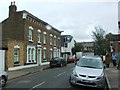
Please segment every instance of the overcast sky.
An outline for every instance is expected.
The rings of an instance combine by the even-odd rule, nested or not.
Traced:
[[[108,33],[110,32],[114,34],[118,33],[118,0],[14,0],[17,6],[17,11],[20,11],[25,10],[29,12],[40,19],[48,23],[54,27],[60,30],[61,31],[65,31],[61,34],[64,35],[72,35],[77,42],[87,41],[91,41],[93,40],[91,34],[92,36],[92,31],[95,31],[94,26],[100,26],[104,29],[106,33]],[[1,0],[0,3],[1,3],[0,8],[0,22],[1,22],[8,17],[9,6],[13,0]]]

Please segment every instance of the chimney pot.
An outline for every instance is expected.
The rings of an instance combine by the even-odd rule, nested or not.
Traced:
[[[15,5],[15,1],[14,0],[13,5]]]

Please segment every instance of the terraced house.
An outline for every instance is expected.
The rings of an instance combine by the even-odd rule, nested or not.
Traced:
[[[38,18],[30,13],[24,10],[22,11],[17,11],[17,7],[15,4],[15,2],[11,2],[11,4],[9,7],[9,17],[3,21],[2,22],[2,40],[3,44],[2,45],[7,48],[6,55],[6,68],[9,70],[14,70],[22,68],[35,66],[40,65],[49,64],[49,62],[50,58],[58,56],[60,56],[60,43],[61,31],[58,30],[47,23]]]

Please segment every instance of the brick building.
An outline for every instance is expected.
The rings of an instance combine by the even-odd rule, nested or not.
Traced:
[[[9,14],[8,18],[3,21],[2,22],[2,45],[8,49],[6,52],[6,68],[9,70],[13,70],[22,68],[26,67],[30,67],[38,65],[50,64],[49,63],[50,58],[58,56],[60,56],[60,41],[61,31],[58,30],[47,23],[36,17],[30,13],[24,10],[22,11],[17,11],[17,7],[15,4],[15,2],[11,2],[11,4],[9,7]]]
[[[83,51],[86,52],[94,52],[94,42],[92,41],[90,42],[82,42],[83,47]]]
[[[111,52],[115,51],[116,52],[120,52],[120,34],[110,34],[110,35],[106,37],[106,43],[108,46],[107,51]]]

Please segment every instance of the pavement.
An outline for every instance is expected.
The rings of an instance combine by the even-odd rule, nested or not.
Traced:
[[[14,79],[19,77],[31,74],[37,72],[43,71],[45,69],[49,68],[49,65],[41,65],[43,66],[38,66],[27,68],[17,70],[11,71],[7,71],[8,75],[8,80]]]
[[[110,67],[105,69],[106,78],[109,90],[115,90],[113,89],[118,90],[120,90],[119,88],[120,86],[119,82],[120,78],[119,79],[120,71],[120,70],[117,69],[117,66],[113,66],[112,63],[110,63]]]
[[[106,68],[105,70],[106,78],[109,90],[110,90],[114,89],[120,90],[120,89],[119,89],[120,85],[118,82],[120,78],[118,78],[120,70],[116,69],[118,68],[111,65],[113,64],[111,63],[109,68]],[[42,71],[42,70],[50,68],[49,67],[49,65],[42,65],[44,66],[39,66],[28,68],[17,70],[13,71],[9,71],[7,72],[8,74],[8,80],[9,80],[23,76],[28,75],[33,73]]]

